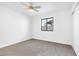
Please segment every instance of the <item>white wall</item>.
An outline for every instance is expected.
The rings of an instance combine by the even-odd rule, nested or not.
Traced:
[[[74,24],[73,22],[74,29],[74,35],[73,46],[75,51],[78,56],[79,56],[79,4],[75,10],[75,14],[74,12],[73,16]]]
[[[72,34],[73,30],[73,25],[72,24],[73,20],[72,22],[71,10],[67,9],[69,10],[63,10],[56,12],[49,13],[44,15],[39,16],[35,16],[33,20],[33,27],[32,25],[33,29],[32,38],[40,39],[43,40],[55,42],[65,44],[72,45],[72,41],[73,37],[72,39],[73,35],[73,32]],[[41,19],[46,18],[48,17],[54,17],[54,31],[53,32],[49,31],[41,31]]]
[[[5,46],[9,46],[8,45],[16,43],[22,41],[26,40],[30,38],[31,34],[30,31],[31,33],[30,25],[30,21],[31,21],[27,15],[25,15],[21,14],[16,11],[14,11],[6,7],[0,6],[0,48]]]

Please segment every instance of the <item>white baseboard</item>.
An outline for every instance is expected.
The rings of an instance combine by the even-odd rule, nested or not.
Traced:
[[[2,48],[13,45],[24,41],[31,39],[32,38],[26,38],[28,37],[24,38],[24,39],[12,42],[4,43],[4,44],[0,46],[0,48]]]
[[[46,41],[58,43],[63,44],[70,45],[65,43],[60,42],[47,40],[46,39],[34,38],[36,37],[33,38],[29,37],[25,37],[24,39],[12,42],[5,43],[2,45],[0,45],[0,48],[6,47],[17,43],[25,41],[30,39],[34,39]]]
[[[43,38],[43,39],[35,37],[31,37],[34,39],[46,41],[53,42],[61,44],[71,45],[72,47],[72,44],[65,43],[56,41],[54,41],[46,39]]]

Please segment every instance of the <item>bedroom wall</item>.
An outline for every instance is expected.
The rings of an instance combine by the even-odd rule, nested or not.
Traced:
[[[32,25],[33,31],[32,30],[33,34],[32,32],[32,38],[34,38],[48,41],[60,43],[65,44],[72,45],[73,35],[73,23],[72,25],[73,22],[71,13],[71,9],[66,9],[68,10],[63,10],[59,11],[46,14],[35,16],[33,20],[32,19],[33,23],[33,27]],[[46,18],[48,17],[54,17],[54,28],[53,32],[49,31],[41,31],[41,19]]]
[[[0,48],[3,47],[13,44],[19,42],[29,39],[30,39],[31,35],[31,27],[30,29],[31,23],[30,25],[31,18],[30,20],[29,16],[22,14],[16,11],[15,11],[3,6],[0,6]]]

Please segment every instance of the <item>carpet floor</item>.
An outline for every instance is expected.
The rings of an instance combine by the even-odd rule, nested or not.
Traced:
[[[41,40],[31,39],[29,40],[15,44],[7,47],[1,48],[0,49],[0,56],[76,56],[76,55],[72,47],[68,45],[60,44],[52,42],[43,41]]]

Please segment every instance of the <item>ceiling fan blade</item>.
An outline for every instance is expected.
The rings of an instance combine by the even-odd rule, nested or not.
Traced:
[[[29,7],[29,5],[23,2],[20,2],[21,4],[27,6],[25,7]]]
[[[34,11],[38,12],[39,10],[33,8]]]
[[[41,6],[34,6],[36,7],[32,7],[35,8],[41,8]]]
[[[33,2],[29,2],[29,5],[32,6],[33,6]]]

